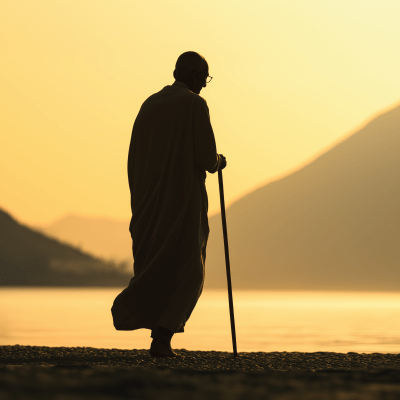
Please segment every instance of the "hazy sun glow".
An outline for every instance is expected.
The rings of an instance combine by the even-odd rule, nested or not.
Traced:
[[[0,44],[2,51],[0,140],[1,206],[23,222],[44,225],[61,216],[70,213],[126,219],[130,216],[126,163],[132,125],[141,104],[150,94],[173,82],[172,72],[177,57],[186,50],[196,50],[208,60],[213,81],[200,93],[208,102],[219,151],[227,157],[228,167],[224,172],[227,204],[254,188],[297,168],[346,136],[377,113],[398,103],[400,95],[400,54],[397,49],[400,38],[400,2],[385,0],[323,2],[319,0],[251,1],[194,1],[71,0],[67,1],[51,0],[16,0],[0,4]],[[217,179],[214,175],[207,180],[211,214],[219,210]]]

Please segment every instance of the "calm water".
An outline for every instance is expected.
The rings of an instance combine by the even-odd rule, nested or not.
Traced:
[[[238,347],[238,351],[292,351],[377,352],[400,353],[400,293],[359,293],[259,291],[234,291],[234,300]],[[120,292],[120,288],[28,288],[0,288],[0,345],[79,346],[130,349],[148,348],[150,343],[150,331],[117,332],[113,327],[110,309],[114,298]],[[173,347],[197,350],[232,350],[227,293],[223,291],[205,291],[186,327],[186,333],[174,335]]]

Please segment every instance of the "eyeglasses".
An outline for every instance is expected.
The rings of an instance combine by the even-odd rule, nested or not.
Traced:
[[[213,78],[214,77],[212,77],[208,75],[206,77],[206,83],[210,83]],[[198,71],[204,74],[204,72],[200,70],[192,70],[192,72]]]

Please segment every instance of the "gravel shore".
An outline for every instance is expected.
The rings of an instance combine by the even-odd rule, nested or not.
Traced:
[[[45,347],[17,346],[0,346],[0,399],[85,399],[89,397],[106,400],[131,398],[140,399],[276,399],[280,400],[297,399],[366,399],[400,399],[400,354],[335,353],[331,352],[302,353],[298,352],[262,352],[240,353],[236,359],[228,352],[176,350],[180,358],[151,358],[147,350],[100,349],[85,347]]]

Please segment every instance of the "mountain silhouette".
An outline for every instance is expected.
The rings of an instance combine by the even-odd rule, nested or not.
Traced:
[[[126,261],[130,264],[133,262],[132,255],[132,244],[129,229],[129,221],[120,221],[104,218],[96,218],[73,215],[68,215],[43,228],[45,233],[63,241],[79,247],[83,250],[109,260]]]
[[[124,273],[121,266],[111,264],[83,252],[76,248],[58,241],[19,223],[6,212],[0,209],[0,285],[65,286],[125,286],[129,280],[130,276]]]
[[[234,203],[226,212],[233,284],[233,288],[336,290],[400,290],[400,106],[375,118],[357,132],[300,170],[282,179],[264,186]],[[225,266],[220,215],[210,218],[210,239],[207,252],[206,288],[226,286]]]
[[[361,129],[295,173],[258,189],[234,203],[227,210],[227,220],[233,287],[237,289],[318,290],[400,290],[400,106],[373,119]],[[110,259],[122,260],[129,258],[129,268],[131,272],[131,241],[128,228],[129,222],[71,216],[60,220],[45,229],[46,233],[81,247],[86,251]],[[210,217],[210,235],[207,251],[205,288],[226,288],[225,262],[220,214]]]

